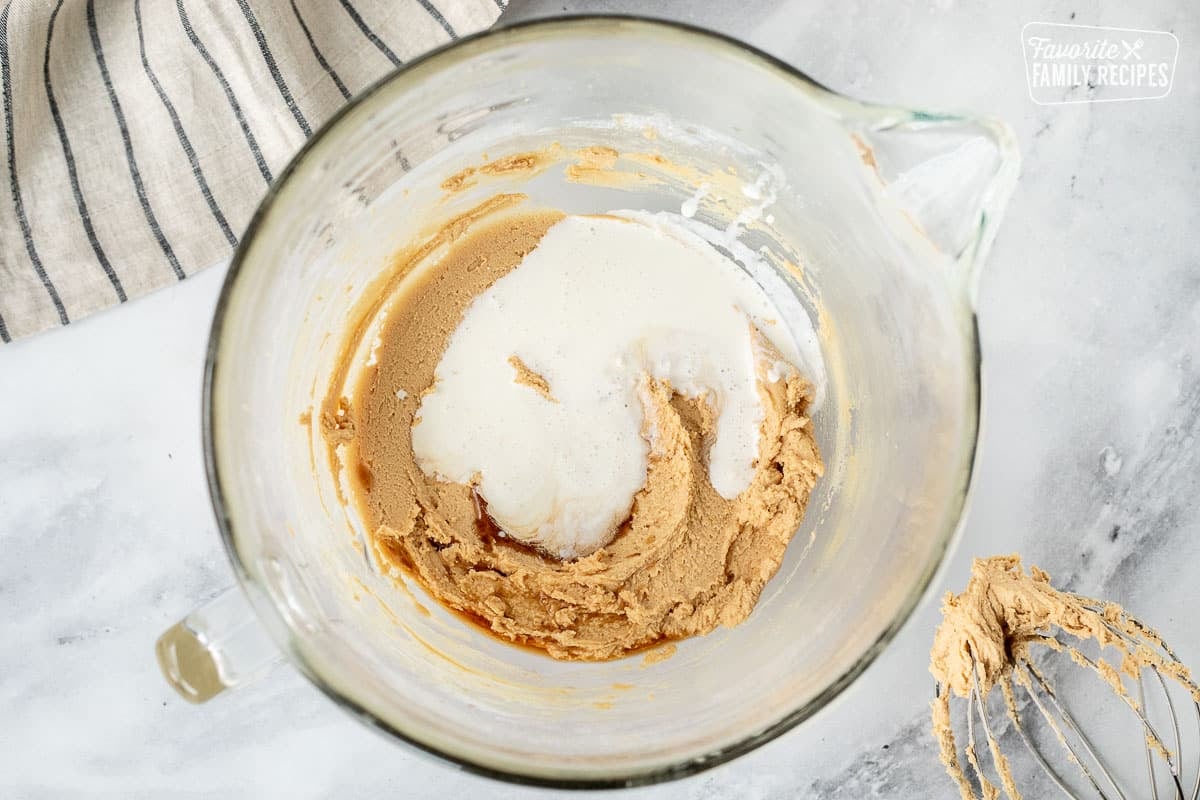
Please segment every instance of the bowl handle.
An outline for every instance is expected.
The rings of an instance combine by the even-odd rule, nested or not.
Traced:
[[[880,182],[883,195],[930,243],[953,260],[955,266],[947,280],[962,291],[974,307],[980,268],[995,237],[1003,211],[1014,190],[1020,167],[1020,156],[1013,131],[1006,123],[987,118],[869,107],[867,112],[843,117],[862,159]]]
[[[283,660],[283,655],[259,624],[242,590],[233,585],[193,611],[161,635],[156,643],[155,650],[160,669],[170,685],[187,701],[198,704],[206,702],[225,690],[249,683],[261,677]]]

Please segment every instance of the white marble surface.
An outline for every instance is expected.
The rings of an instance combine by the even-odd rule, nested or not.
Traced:
[[[1200,15],[1192,4],[1155,0],[1133,6],[1084,0],[955,3],[949,0],[892,3],[886,16],[867,0],[680,2],[657,5],[658,13],[721,29],[781,56],[832,87],[867,99],[988,111],[1013,123],[1025,158],[1023,175],[983,279],[980,308],[986,379],[984,431],[970,518],[937,593],[962,586],[971,556],[1019,550],[1080,591],[1113,597],[1158,624],[1187,661],[1200,664],[1200,629],[1193,614],[1200,597],[1200,453],[1200,230],[1196,228],[1200,167]],[[223,269],[214,269],[156,296],[0,350],[0,695],[0,797],[514,797],[553,794],[491,784],[398,748],[353,722],[286,667],[257,685],[202,707],[187,706],[158,677],[151,646],[159,631],[232,580],[207,504],[200,449],[199,394],[203,348]],[[631,799],[954,797],[924,729],[931,684],[924,658],[938,615],[928,601],[869,672],[818,717],[745,758],[686,781],[618,794]],[[1029,20],[1174,30],[1181,43],[1175,88],[1165,101],[1038,107],[1027,98],[1018,33]],[[521,3],[514,0],[512,17],[590,8],[633,11],[642,3]]]

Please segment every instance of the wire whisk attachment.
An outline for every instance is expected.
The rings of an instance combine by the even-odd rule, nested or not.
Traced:
[[[962,799],[1022,798],[1012,764],[1000,740],[1018,738],[1044,776],[1070,798],[1197,800],[1200,796],[1200,691],[1187,668],[1159,635],[1117,605],[1054,589],[1047,574],[1034,566],[1026,574],[1017,555],[975,560],[967,589],[959,595],[948,594],[943,603],[943,620],[935,636],[930,668],[938,682],[932,709],[933,730],[945,769],[958,786]],[[1116,763],[1129,760],[1128,746],[1107,750],[1096,742],[1127,721],[1140,731],[1145,760],[1142,777],[1135,779]],[[1058,686],[1074,667],[1091,676],[1086,710],[1103,724],[1089,733]],[[1096,698],[1107,699],[1117,713],[1099,714]],[[989,703],[997,687],[1000,698]]]

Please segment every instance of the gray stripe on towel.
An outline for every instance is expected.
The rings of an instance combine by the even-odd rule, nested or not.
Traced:
[[[69,324],[69,318],[57,290],[45,271],[33,240],[30,224],[26,215],[17,172],[12,103],[12,88],[9,59],[8,36],[8,19],[11,3],[0,10],[0,77],[7,149],[10,189],[15,211],[23,236],[25,247],[37,276],[53,302],[61,325]]]

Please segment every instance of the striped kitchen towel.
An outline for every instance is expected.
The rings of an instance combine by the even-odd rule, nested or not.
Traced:
[[[2,85],[5,172],[0,189],[0,337],[4,342],[72,321],[183,278],[227,257],[265,189],[307,137],[347,99],[397,66],[427,50],[493,24],[508,0],[0,0],[0,78]]]

